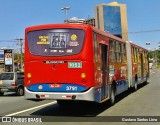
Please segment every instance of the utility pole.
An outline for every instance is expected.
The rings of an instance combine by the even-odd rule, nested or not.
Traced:
[[[23,46],[23,40],[25,39],[20,38],[19,39],[15,39],[19,42],[20,46],[20,67],[22,70],[22,54],[23,50],[22,52]]]

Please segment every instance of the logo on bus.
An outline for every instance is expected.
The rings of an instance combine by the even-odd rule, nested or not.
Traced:
[[[77,40],[77,35],[75,34],[74,33],[71,37],[72,42],[73,41]]]

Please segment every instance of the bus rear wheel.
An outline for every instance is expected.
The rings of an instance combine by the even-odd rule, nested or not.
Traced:
[[[4,94],[4,92],[0,92],[0,96],[3,96]]]
[[[115,88],[112,84],[111,88],[110,97],[110,104],[113,105],[115,104]]]
[[[137,91],[138,87],[138,83],[137,80],[135,80],[134,91]]]

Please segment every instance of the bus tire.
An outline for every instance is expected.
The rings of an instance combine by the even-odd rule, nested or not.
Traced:
[[[4,94],[4,92],[0,92],[0,96],[3,96]]]
[[[134,91],[137,91],[138,87],[138,81],[139,80],[135,79]]]
[[[147,73],[145,83],[144,81],[145,85],[149,84],[148,80],[149,78],[149,73]]]
[[[113,105],[115,104],[115,85],[111,85],[110,100],[110,104]]]

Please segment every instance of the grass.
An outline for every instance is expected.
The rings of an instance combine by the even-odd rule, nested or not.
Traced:
[[[160,68],[160,64],[159,66],[158,64],[156,68]]]

